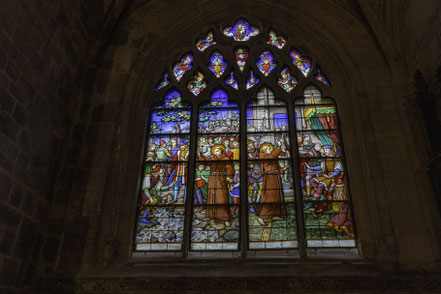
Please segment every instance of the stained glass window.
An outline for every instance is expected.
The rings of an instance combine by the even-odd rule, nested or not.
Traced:
[[[175,77],[177,81],[181,81],[180,80],[184,74],[192,68],[193,56],[190,52],[189,54],[184,55],[179,62],[176,62],[173,68],[173,72]]]
[[[261,72],[262,73],[267,77],[276,66],[278,64],[275,62],[273,54],[268,50],[266,50],[260,54],[259,58],[256,62],[257,66]]]
[[[252,70],[250,70],[249,76],[248,76],[246,85],[246,89],[250,89],[251,88],[255,85],[259,83],[260,79],[257,75],[256,76]]]
[[[248,41],[250,38],[259,34],[259,30],[258,28],[254,26],[250,26],[247,21],[242,19],[243,20],[239,20],[233,25],[235,26],[225,28],[223,32],[225,36],[231,37],[236,41]]]
[[[237,90],[239,89],[238,82],[235,76],[234,75],[234,71],[232,70],[229,76],[225,79],[225,83],[229,85],[235,89]]]
[[[350,195],[348,187],[347,176],[344,166],[344,157],[342,141],[339,130],[337,111],[334,102],[328,98],[323,98],[318,88],[311,85],[305,89],[303,99],[296,100],[295,105],[298,152],[300,157],[300,169],[306,240],[308,247],[348,247],[355,246],[354,229],[351,212]]]
[[[235,58],[238,66],[241,72],[242,72],[248,59],[249,54],[249,50],[247,48],[243,47],[239,47],[234,50],[234,52]]]
[[[285,38],[283,36],[277,35],[275,31],[271,30],[269,33],[269,37],[267,43],[268,44],[277,47],[278,49],[282,49],[285,46],[286,42]]]
[[[296,217],[294,195],[294,185],[289,132],[288,112],[286,104],[274,98],[274,94],[269,88],[262,88],[257,95],[257,100],[247,105],[247,163],[248,195],[248,227],[249,249],[297,248],[297,238]]]
[[[188,90],[192,92],[195,96],[198,96],[207,86],[207,82],[206,84],[204,73],[203,75],[200,71],[196,71],[192,80],[189,81],[187,85]]]
[[[259,26],[241,18],[231,26],[196,36],[193,48],[184,54],[165,72],[160,72],[153,82],[151,101],[158,101],[150,107],[138,205],[135,244],[135,251],[167,251],[166,255],[207,256],[221,252],[233,256],[267,254],[277,256],[280,252],[307,257],[318,248],[354,249],[357,245],[348,176],[336,105],[333,99],[325,96],[332,87],[329,80],[312,57],[305,56],[299,49],[286,50],[287,45],[292,46],[281,32],[265,29],[268,35],[259,36]]]
[[[285,67],[281,72],[279,77],[277,81],[279,86],[283,88],[285,91],[290,92],[297,84],[298,83],[296,79],[291,73],[288,67]]]
[[[218,78],[222,75],[225,70],[227,66],[227,62],[225,61],[223,56],[220,52],[216,51],[210,55],[210,61],[208,67],[213,73]]]
[[[228,101],[228,93],[222,89],[218,89],[213,92],[210,101],[201,105],[199,109],[198,120],[198,142],[197,159],[195,174],[194,200],[191,239],[191,250],[238,250],[240,230],[239,217],[240,205],[240,145],[239,141],[240,121],[239,105],[233,102]]]
[[[300,51],[295,50],[291,50],[290,53],[292,59],[292,63],[302,72],[305,77],[308,75],[311,69],[311,60],[300,53]]]
[[[141,193],[138,205],[138,213],[136,241],[136,249],[146,251],[178,251],[182,249],[184,222],[184,202],[186,198],[188,165],[190,146],[190,128],[191,106],[183,102],[181,93],[174,88],[165,95],[164,101],[153,106],[151,111],[150,128],[146,146]]]
[[[196,42],[196,46],[198,49],[201,52],[210,47],[216,44],[216,42],[214,36],[212,32],[209,32],[204,39],[200,39]]]

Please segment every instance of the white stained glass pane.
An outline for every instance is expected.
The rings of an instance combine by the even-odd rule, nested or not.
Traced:
[[[307,240],[307,246],[310,247],[323,247],[323,240]]]
[[[172,251],[175,250],[181,250],[182,245],[178,243],[179,244],[167,244],[168,246],[168,250]]]
[[[282,241],[282,248],[297,248],[298,246],[298,242],[296,241]]]
[[[151,250],[151,244],[137,244],[136,246],[136,250],[140,250],[140,251],[144,250],[149,251]]]
[[[223,245],[223,249],[226,250],[237,250],[238,248],[238,243],[222,243]]]
[[[339,246],[342,247],[355,247],[356,245],[356,244],[355,240],[339,240]]]

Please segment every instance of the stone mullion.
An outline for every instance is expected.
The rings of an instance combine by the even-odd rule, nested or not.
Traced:
[[[241,257],[246,258],[247,257],[248,243],[248,199],[247,195],[248,191],[247,176],[247,147],[246,118],[246,107],[245,103],[241,103],[240,106],[240,171],[240,224],[240,235]]]
[[[190,131],[190,153],[188,165],[187,187],[187,195],[185,205],[185,220],[184,224],[183,245],[183,255],[184,259],[188,258],[188,252],[190,247],[191,241],[191,224],[193,204],[194,186],[194,176],[195,172],[196,160],[191,160],[196,158],[197,144],[197,134],[198,112],[198,108],[197,104],[193,103],[192,106],[191,120]]]
[[[293,164],[293,177],[295,184],[294,190],[295,192],[295,199],[296,215],[298,238],[298,247],[301,258],[306,258],[306,244],[304,220],[303,210],[302,193],[300,178],[300,159],[298,151],[297,140],[297,135],[295,122],[294,117],[295,110],[294,108],[293,101],[288,101],[288,110],[289,114],[288,116],[290,128],[289,129],[290,134],[291,154],[291,164]]]

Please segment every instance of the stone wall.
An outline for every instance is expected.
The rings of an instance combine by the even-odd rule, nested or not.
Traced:
[[[0,190],[0,290],[5,293],[17,289],[29,288],[34,273],[43,274],[51,271],[56,262],[64,223],[64,216],[70,193],[74,162],[63,162],[67,152],[72,123],[80,106],[80,88],[82,84],[90,39],[96,33],[100,6],[94,1],[31,1],[7,0],[2,2],[0,14]]]

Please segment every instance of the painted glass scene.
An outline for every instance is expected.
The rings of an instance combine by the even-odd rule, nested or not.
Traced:
[[[172,89],[166,94],[163,102],[152,107],[150,129],[146,149],[141,187],[141,194],[139,199],[136,235],[136,249],[146,251],[177,251],[182,250],[184,218],[184,205],[187,195],[187,186],[188,164],[190,148],[190,141],[189,130],[191,112],[189,105],[183,102],[179,91]]]
[[[237,90],[239,89],[238,82],[235,76],[234,77],[234,72],[232,69],[231,72],[229,76],[227,76],[226,80],[225,78],[225,83]]]
[[[269,88],[262,88],[257,95],[257,100],[249,104],[247,108],[247,147],[248,217],[249,229],[248,233],[250,249],[269,249],[296,248],[298,244],[294,199],[294,184],[289,141],[288,112],[285,104],[275,99],[274,94]]]
[[[276,66],[278,64],[275,62],[273,54],[270,51],[266,50],[261,53],[261,54],[256,62],[256,64],[259,70],[267,77]]]
[[[193,56],[191,53],[187,53],[189,54],[184,55],[179,62],[176,62],[173,67],[173,73],[177,81],[181,81],[180,80],[184,74],[192,68]]]
[[[319,90],[314,86],[308,86],[304,92],[304,98],[296,102],[295,110],[296,114],[297,141],[300,160],[300,170],[306,238],[308,247],[355,247],[355,235],[351,212],[350,198],[346,175],[344,168],[342,141],[339,134],[336,108],[330,99],[323,99]]]
[[[165,72],[163,77],[158,83],[156,89],[157,91],[165,87],[170,84],[170,81],[168,77],[168,73],[166,72]]]
[[[210,102],[201,105],[199,116],[197,159],[195,174],[195,182],[193,202],[193,212],[191,238],[191,250],[205,251],[210,250],[239,250],[239,237],[240,227],[239,223],[240,185],[240,158],[239,125],[240,119],[237,104],[229,102],[227,93],[222,89],[218,89],[213,92]],[[215,105],[214,109],[209,107]]]
[[[213,74],[218,78],[223,74],[226,68],[228,63],[225,61],[223,56],[220,52],[216,51],[210,55],[208,67]]]
[[[216,42],[214,36],[212,32],[208,32],[205,38],[199,39],[196,43],[196,47],[197,47],[199,51],[203,52],[206,49],[216,44]]]
[[[316,76],[315,74],[314,77],[317,81],[319,81],[328,86],[330,86],[328,79],[324,73],[323,75],[319,69],[318,68]]]
[[[242,19],[237,21],[234,25],[235,26],[225,28],[223,32],[225,36],[231,37],[236,41],[248,41],[250,38],[259,34],[259,30],[258,28],[254,26],[250,26],[248,22]]]
[[[295,50],[291,50],[290,53],[290,55],[292,59],[292,63],[302,72],[305,77],[308,75],[311,70],[312,63],[310,59],[302,55],[299,51]]]
[[[280,75],[277,80],[278,85],[283,88],[286,92],[290,92],[297,84],[298,83],[296,79],[291,73],[288,67],[286,67],[281,71]]]
[[[246,89],[250,89],[251,88],[255,85],[259,83],[260,79],[259,76],[255,75],[253,71],[251,70],[250,69],[249,75],[247,79],[246,85]]]
[[[207,83],[204,76],[200,71],[196,71],[194,74],[193,79],[188,82],[187,86],[188,90],[194,94],[196,96],[197,96],[207,87]]]
[[[271,30],[269,33],[269,37],[267,41],[267,44],[277,47],[278,49],[282,49],[285,46],[286,42],[285,38],[283,36],[279,35],[277,35],[275,31]]]
[[[241,72],[243,72],[243,70],[248,59],[249,55],[249,51],[247,48],[243,47],[239,47],[234,50],[234,54],[236,61],[237,64]]]

